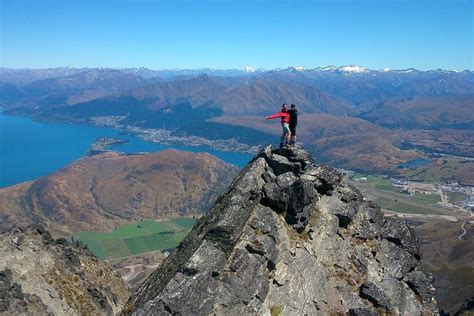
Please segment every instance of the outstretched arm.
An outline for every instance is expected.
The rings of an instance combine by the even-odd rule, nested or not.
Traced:
[[[275,119],[282,116],[282,113],[280,112],[275,114],[274,114],[270,116],[268,116],[266,117],[267,121],[269,119]]]

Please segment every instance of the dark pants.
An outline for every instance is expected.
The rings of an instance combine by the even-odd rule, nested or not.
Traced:
[[[291,125],[290,123],[289,129],[290,127],[291,136],[296,136],[296,125]]]

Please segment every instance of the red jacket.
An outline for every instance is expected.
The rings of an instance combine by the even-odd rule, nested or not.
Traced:
[[[281,117],[281,123],[285,123],[289,124],[290,119],[290,115],[288,111],[283,111],[279,112],[270,116],[267,116],[266,119],[274,119],[280,117]]]

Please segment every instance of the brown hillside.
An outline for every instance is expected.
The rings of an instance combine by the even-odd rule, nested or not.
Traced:
[[[436,220],[428,221],[418,226],[414,227],[422,246],[422,251],[424,258],[424,264],[427,270],[434,274],[437,300],[441,309],[453,315],[458,311],[464,308],[463,303],[466,302],[474,296],[474,249],[473,245],[474,227],[473,222],[463,220],[459,221]],[[462,235],[463,231],[462,227],[466,229],[466,234]]]
[[[227,87],[214,78],[205,75],[201,75],[193,78],[182,80],[176,80],[140,87],[124,93],[122,95],[126,96],[130,95],[140,100],[151,99],[157,100],[151,105],[151,109],[157,109],[171,104],[172,105],[182,102],[187,101],[193,106],[197,106],[216,99]]]
[[[445,153],[450,153],[456,155],[471,157],[474,157],[474,130],[461,130],[451,129],[429,130],[424,129],[422,130],[398,130],[397,132],[403,140],[415,146],[431,151]]]
[[[222,107],[223,111],[226,115],[244,115],[248,113],[259,114],[267,113],[268,111],[275,112],[279,111],[282,103],[287,102],[298,104],[300,110],[305,113],[329,113],[335,115],[343,115],[348,113],[352,106],[349,102],[333,96],[328,93],[308,85],[301,85],[263,80],[258,80],[247,85],[234,88],[227,91],[216,100],[216,104]]]
[[[457,126],[466,129],[474,129],[474,97],[470,96],[437,96],[428,98],[420,98],[375,110],[369,113],[367,117],[379,124],[393,126],[400,126],[412,128],[443,127]]]
[[[197,154],[172,150],[146,155],[124,156],[113,153],[109,153],[80,160],[55,173],[37,180],[0,190],[0,219],[5,223],[43,223],[56,232],[65,232],[85,230],[109,230],[119,223],[146,218],[153,219],[165,216],[197,214],[204,211],[226,187],[236,173],[236,168],[229,165],[208,154]]]
[[[334,115],[346,115],[353,107],[351,103],[341,98],[333,96],[328,93],[310,85],[278,82],[270,80],[261,79],[245,81],[245,83],[236,86],[228,83],[221,79],[205,75],[201,75],[195,78],[162,82],[130,90],[121,94],[123,96],[131,96],[139,100],[153,100],[148,104],[149,109],[154,110],[167,106],[172,106],[184,102],[188,102],[194,107],[206,104],[214,104],[223,110],[225,115],[244,115],[248,113],[263,114],[269,111],[278,111],[280,105],[284,102],[296,103],[304,113],[330,113]]]
[[[419,181],[435,183],[443,183],[458,182],[463,185],[474,186],[474,161],[467,159],[455,157],[442,157],[434,159],[428,164],[420,166],[415,169],[411,168],[405,168],[399,171],[407,178],[413,181]]]
[[[423,154],[416,150],[402,150],[400,140],[393,131],[376,125],[364,120],[352,117],[340,117],[328,114],[314,114],[299,115],[297,132],[298,140],[304,142],[306,146],[312,150],[316,158],[325,160],[331,164],[348,168],[380,172],[385,172],[389,169],[394,169],[400,163],[423,157]],[[213,122],[225,124],[249,127],[269,134],[280,135],[280,123],[275,121],[267,121],[262,117],[253,116],[237,117],[227,117],[212,118]],[[273,142],[278,142],[277,135]]]

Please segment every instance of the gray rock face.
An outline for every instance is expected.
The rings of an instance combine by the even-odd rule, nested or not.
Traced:
[[[22,291],[21,285],[12,281],[12,273],[10,269],[6,269],[0,272],[0,313],[4,312],[13,313],[25,313],[29,312],[28,307],[38,313],[49,314],[47,308],[38,296],[34,294],[27,294]]]
[[[111,271],[105,263],[92,256],[89,251],[77,244],[73,244],[64,239],[53,239],[50,233],[41,226],[31,225],[14,227],[0,234],[0,315],[112,315],[119,312],[129,295],[121,278]]]
[[[123,310],[122,314],[147,315],[207,315],[212,314],[223,315],[269,314],[296,315],[332,314],[371,315],[386,313],[406,315],[436,314],[437,310],[431,278],[422,268],[420,252],[412,232],[404,222],[396,218],[385,218],[377,205],[364,199],[358,190],[344,182],[340,173],[326,165],[314,165],[308,153],[302,148],[281,148],[273,150],[268,146],[254,158],[235,180],[206,216],[200,219],[188,236],[130,298]]]

